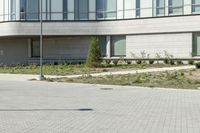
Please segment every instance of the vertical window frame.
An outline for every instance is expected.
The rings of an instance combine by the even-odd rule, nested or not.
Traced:
[[[126,45],[127,47],[126,40],[126,36],[124,35],[114,35],[112,36],[111,37],[111,57],[126,57]],[[124,50],[124,54],[116,54],[114,50],[115,50],[115,49],[114,45],[115,47],[114,40],[113,38],[117,38],[118,36],[120,38],[121,36],[124,40],[125,41],[124,48],[125,52]],[[118,39],[118,41],[119,41],[119,40]]]
[[[40,58],[40,45],[39,39],[31,39],[31,58]],[[33,43],[34,41],[39,43],[38,46],[39,44],[39,53],[38,51],[39,55],[34,55],[34,51],[33,47],[34,49],[33,45],[35,45]]]
[[[178,16],[178,15],[184,15],[184,0],[181,0],[182,1],[182,5],[181,6],[173,6],[173,2],[174,0],[168,0],[168,16]],[[173,12],[175,8],[178,8],[179,9],[180,8],[181,10],[180,14],[175,14]],[[169,3],[172,3],[172,5],[169,5]],[[170,9],[172,11],[172,13],[170,13]],[[170,2],[170,1],[172,1]]]
[[[68,20],[68,0],[63,0],[63,20]]]

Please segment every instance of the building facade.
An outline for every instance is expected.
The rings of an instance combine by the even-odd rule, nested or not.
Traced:
[[[57,61],[72,60],[85,60],[87,56],[91,36],[97,36],[100,38],[102,54],[105,57],[109,57],[113,58],[118,57],[125,57],[129,58],[134,57],[140,57],[145,54],[152,59],[159,55],[161,56],[172,55],[177,58],[183,58],[198,57],[200,54],[200,0],[42,0],[42,14],[44,38],[44,57],[45,61],[51,63]],[[40,0],[0,0],[0,64],[24,64],[37,62],[40,55],[39,49],[40,19]]]

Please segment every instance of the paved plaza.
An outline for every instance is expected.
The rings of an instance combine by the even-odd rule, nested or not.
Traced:
[[[102,86],[98,85],[69,84],[61,83],[53,83],[34,81],[0,81],[0,133],[200,133],[200,90],[186,90],[164,89],[141,88],[137,87]]]

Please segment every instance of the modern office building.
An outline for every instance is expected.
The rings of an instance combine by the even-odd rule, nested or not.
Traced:
[[[200,0],[42,0],[42,11],[44,42],[44,57],[45,61],[50,63],[55,61],[72,60],[82,60],[86,59],[91,36],[97,36],[100,38],[102,55],[106,57],[130,57],[135,56],[140,57],[142,52],[144,52],[153,58],[158,54],[163,56],[164,51],[178,58],[198,57],[200,54]],[[40,19],[40,0],[0,0],[0,64],[24,64],[37,62],[40,55],[39,49]]]

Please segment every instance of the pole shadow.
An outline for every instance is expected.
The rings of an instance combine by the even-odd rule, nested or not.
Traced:
[[[60,112],[71,111],[84,112],[88,112],[95,111],[93,109],[89,108],[82,108],[78,109],[0,109],[0,112]]]

